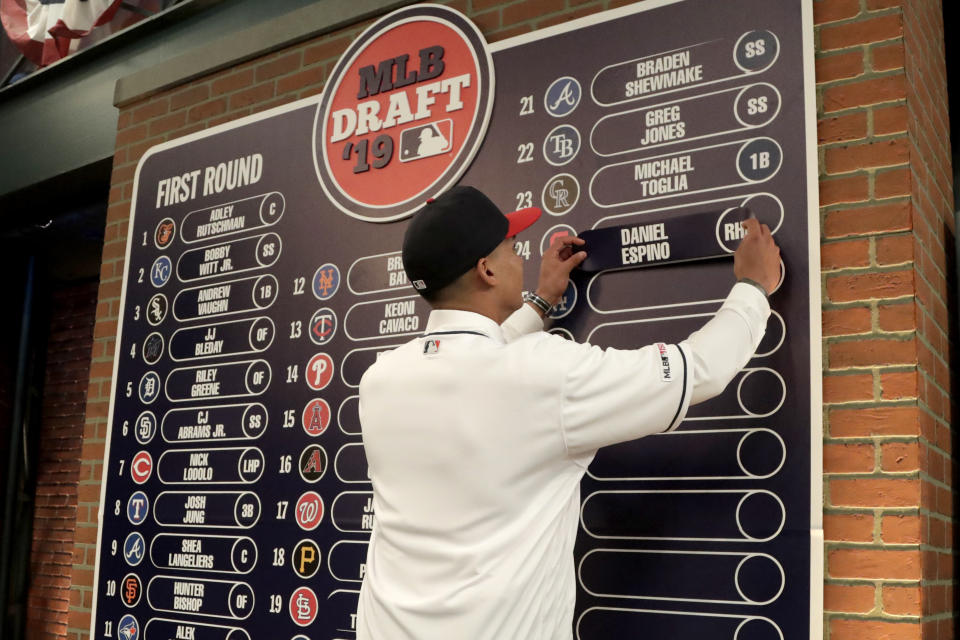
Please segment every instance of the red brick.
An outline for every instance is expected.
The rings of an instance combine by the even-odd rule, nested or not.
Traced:
[[[894,615],[921,616],[921,590],[919,586],[906,586],[884,585],[881,593],[884,613]]]
[[[918,383],[916,370],[910,372],[882,374],[880,379],[881,391],[881,399],[886,400],[894,400],[910,398],[916,398],[918,393]]]
[[[826,611],[854,613],[868,613],[874,609],[875,588],[871,585],[859,585],[825,584],[824,589],[824,607]]]
[[[856,340],[837,342],[829,345],[828,352],[829,365],[831,369],[888,365],[917,364],[917,349],[915,340],[872,339],[870,340]]]
[[[893,442],[881,444],[881,466],[883,471],[892,472],[908,472],[920,470],[920,450],[918,442]]]
[[[503,13],[502,22],[503,26],[510,26],[522,22],[539,18],[551,13],[562,11],[566,8],[566,4],[565,0],[522,0],[521,2],[509,5],[503,9]]]
[[[898,133],[902,133],[907,131],[908,116],[907,107],[903,105],[879,108],[874,109],[873,117],[874,135],[888,135]]]
[[[857,16],[860,12],[860,4],[859,0],[821,0],[813,4],[814,24],[822,24],[851,18]]]
[[[902,236],[897,236],[878,238],[876,242],[876,249],[877,263],[882,266],[886,266],[911,262],[914,260],[914,239],[912,235],[906,235]]]
[[[823,403],[837,403],[873,400],[873,377],[869,375],[841,375],[839,376],[823,376]]]
[[[829,623],[830,640],[921,640],[921,626],[914,622],[889,622],[873,620],[847,619],[832,619]]]
[[[221,97],[195,106],[189,109],[187,117],[188,122],[196,122],[220,115],[226,112],[227,106],[227,99]]]
[[[847,177],[821,180],[819,184],[820,192],[820,206],[823,207],[837,204],[863,202],[869,200],[869,180],[867,175],[854,175]]]
[[[829,484],[830,504],[834,506],[869,507],[915,507],[920,505],[920,480],[913,478],[833,478]]]
[[[866,0],[866,6],[869,11],[873,11],[887,9],[897,7],[902,7],[905,0]]]
[[[349,45],[353,40],[353,36],[345,36],[333,39],[323,38],[320,42],[305,49],[303,53],[303,63],[305,66],[318,62],[337,59],[344,53]]]
[[[192,86],[173,95],[170,99],[170,106],[171,110],[176,110],[191,106],[207,99],[210,94],[210,88],[208,84],[201,84]]]
[[[919,544],[921,541],[921,520],[919,516],[915,515],[884,515],[881,521],[881,537],[884,543],[891,544]]]
[[[912,301],[906,304],[900,304],[880,305],[878,309],[878,324],[880,329],[884,331],[909,331],[916,330],[917,326],[916,317],[916,306]]]
[[[891,44],[871,47],[872,67],[875,71],[883,71],[902,68],[904,67],[904,46],[902,42],[898,42]]]
[[[823,449],[823,467],[824,473],[870,473],[874,471],[875,465],[875,450],[872,444],[857,444],[824,444]]]
[[[278,79],[276,90],[277,95],[281,95],[297,91],[309,86],[322,87],[325,79],[324,69],[321,65],[316,67],[312,67],[286,77]]]
[[[161,98],[156,98],[140,107],[136,108],[132,113],[131,124],[137,124],[142,123],[155,117],[168,113],[169,109],[169,100],[165,97]]]
[[[898,550],[848,549],[832,549],[828,554],[828,576],[835,578],[861,578],[866,579],[909,580],[920,579],[921,560],[919,551],[914,550],[904,551]],[[876,636],[864,636],[864,638],[872,638]]]
[[[825,337],[844,335],[853,335],[871,332],[871,312],[869,308],[858,307],[856,308],[830,309],[822,311],[822,330]]]
[[[585,6],[543,19],[536,22],[538,30],[540,29],[559,24],[594,14],[604,10],[603,5],[595,3],[589,6]]]
[[[887,204],[866,206],[830,211],[825,215],[823,230],[825,236],[829,238],[836,238],[854,235],[872,234],[907,230],[911,229],[911,217],[909,200]]]
[[[850,302],[859,300],[896,298],[911,295],[915,292],[914,285],[914,278],[912,270],[889,272],[828,276],[826,286],[829,299],[834,302]]]
[[[183,126],[186,122],[186,111],[178,111],[166,116],[153,120],[150,124],[150,136],[156,136],[168,132]]]
[[[297,50],[265,62],[257,66],[255,70],[255,81],[258,83],[289,73],[298,69],[301,64],[302,52]]]
[[[827,541],[848,542],[873,542],[874,518],[872,514],[857,513],[859,514],[823,514],[824,537]]]
[[[909,168],[903,168],[877,172],[874,179],[875,195],[878,199],[896,197],[910,196],[911,192],[911,173]]]
[[[230,97],[229,104],[229,108],[231,111],[266,101],[273,97],[275,88],[273,82],[259,85],[237,92]]]
[[[902,36],[902,23],[900,14],[891,14],[840,25],[820,27],[820,49],[826,51],[898,38]]]
[[[211,85],[211,95],[218,96],[226,94],[249,86],[253,83],[254,77],[253,69],[247,68],[232,72],[224,76],[213,81]]]
[[[860,51],[853,51],[830,56],[820,57],[815,60],[815,76],[817,84],[827,83],[839,80],[851,79],[864,74],[864,54]]]
[[[863,80],[825,88],[823,92],[823,110],[827,113],[906,99],[906,77],[903,73],[898,75]]]
[[[868,134],[867,127],[867,112],[860,112],[845,115],[828,117],[818,121],[818,139],[821,144],[856,141],[866,138]]]
[[[884,167],[905,164],[909,158],[909,144],[907,138],[902,137],[878,142],[825,149],[825,167],[828,174],[846,173],[863,169]]]
[[[852,240],[828,243],[821,246],[821,266],[823,271],[870,266],[869,250],[870,246],[869,240]]]

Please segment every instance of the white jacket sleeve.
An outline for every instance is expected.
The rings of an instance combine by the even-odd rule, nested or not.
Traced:
[[[691,361],[688,365],[693,381],[691,404],[702,402],[720,394],[752,357],[763,338],[770,313],[768,300],[755,286],[745,283],[736,283],[717,314],[700,329],[689,336],[681,345]]]
[[[501,325],[502,332],[505,340],[508,343],[524,335],[543,330],[543,321],[539,314],[528,303],[523,303],[520,308],[508,317]]]

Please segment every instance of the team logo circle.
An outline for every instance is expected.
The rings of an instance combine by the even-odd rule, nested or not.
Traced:
[[[572,226],[561,224],[550,228],[542,237],[540,245],[540,255],[543,256],[552,243],[558,239],[564,237],[577,235],[576,231]]]
[[[147,303],[146,312],[147,319],[150,325],[155,326],[159,325],[165,318],[168,310],[168,301],[166,296],[161,293],[155,293]]]
[[[172,218],[167,217],[160,221],[155,228],[154,239],[155,246],[159,249],[164,249],[171,244],[175,236],[175,231],[176,227],[175,222]]]
[[[315,437],[320,435],[326,430],[330,423],[331,417],[331,410],[329,405],[324,399],[319,398],[309,401],[302,413],[302,425],[305,432],[309,435]]]
[[[133,532],[128,535],[124,541],[123,550],[124,559],[129,566],[138,566],[142,561],[145,555],[146,550],[144,537],[138,532]]]
[[[145,521],[149,512],[149,499],[143,491],[137,491],[130,496],[127,505],[127,516],[132,525],[138,525]]]
[[[136,574],[131,573],[126,575],[123,579],[121,587],[121,598],[125,606],[132,608],[136,606],[139,602],[142,594],[142,584],[139,578]]]
[[[318,346],[323,345],[331,341],[335,334],[337,327],[337,317],[334,311],[328,308],[322,308],[313,313],[309,322],[309,337],[312,342]]]
[[[311,531],[317,528],[323,518],[324,512],[324,504],[320,495],[312,491],[308,491],[301,495],[297,502],[295,512],[295,517],[298,525],[304,530]]]
[[[582,92],[580,84],[574,77],[564,76],[553,81],[544,94],[544,105],[546,110],[551,116],[560,117],[568,115],[574,111],[580,103]]]
[[[140,450],[134,457],[130,465],[131,477],[135,483],[141,485],[148,481],[151,475],[153,467],[153,461],[151,456],[148,451]]]
[[[320,446],[315,444],[311,444],[304,449],[299,458],[299,473],[304,481],[310,483],[314,483],[320,480],[323,476],[327,468],[328,459],[325,450]]]
[[[291,596],[289,606],[289,614],[296,625],[303,627],[310,625],[316,618],[319,609],[317,596],[309,587],[301,586],[295,590]]]
[[[141,378],[138,388],[139,399],[145,404],[150,404],[159,396],[161,384],[159,375],[156,372],[148,371]]]
[[[153,332],[145,338],[142,348],[142,355],[145,362],[150,365],[156,364],[163,355],[164,345],[164,340],[161,334],[157,332]]]
[[[544,187],[541,200],[543,207],[549,214],[557,216],[563,215],[570,211],[578,202],[580,191],[579,183],[573,175],[566,173],[561,173],[548,180]]]
[[[547,315],[550,318],[555,320],[567,316],[573,309],[577,301],[577,289],[573,281],[569,281],[567,286],[559,301],[551,308]]]
[[[138,640],[140,636],[140,627],[136,618],[130,614],[126,614],[118,621],[117,630],[118,637],[124,640]]]
[[[373,24],[353,42],[333,69],[318,110],[314,127],[315,167],[322,188],[339,209],[351,216],[365,221],[391,221],[410,215],[428,199],[452,186],[468,167],[482,141],[488,125],[493,102],[493,66],[483,38],[476,26],[459,12],[441,5],[420,5],[395,11]]]
[[[312,282],[312,290],[315,297],[320,300],[328,300],[337,292],[340,282],[340,272],[336,265],[328,263],[319,267],[314,274]]]
[[[318,353],[309,360],[305,368],[304,374],[307,385],[314,390],[322,390],[329,384],[332,378],[334,370],[334,365],[330,356],[325,353]]]
[[[578,130],[572,125],[564,124],[556,127],[547,134],[542,147],[543,154],[548,163],[554,166],[566,165],[576,157],[581,145],[581,138]]]
[[[154,287],[161,287],[165,285],[169,279],[172,273],[172,261],[168,256],[162,255],[155,260],[150,271],[150,279]]]
[[[314,576],[317,572],[321,564],[321,554],[318,546],[313,540],[307,539],[302,539],[294,548],[292,556],[291,565],[295,573],[300,577],[304,579],[308,579]]]
[[[134,426],[134,434],[138,443],[145,445],[149,443],[153,438],[156,432],[157,424],[155,415],[150,411],[144,411],[138,417]]]

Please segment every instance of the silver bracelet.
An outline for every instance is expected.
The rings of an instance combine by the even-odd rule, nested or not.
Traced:
[[[765,288],[761,284],[756,281],[749,278],[742,277],[738,279],[737,283],[744,283],[752,285],[758,289],[764,296],[768,298],[769,296]]]
[[[547,315],[550,311],[552,307],[546,300],[535,293],[531,292],[527,292],[523,297],[524,302],[529,302],[531,303],[541,310],[544,315]]]

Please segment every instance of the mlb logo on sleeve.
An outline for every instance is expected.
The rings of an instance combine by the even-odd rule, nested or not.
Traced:
[[[439,353],[440,344],[440,340],[428,339],[424,344],[423,355],[433,355]]]

